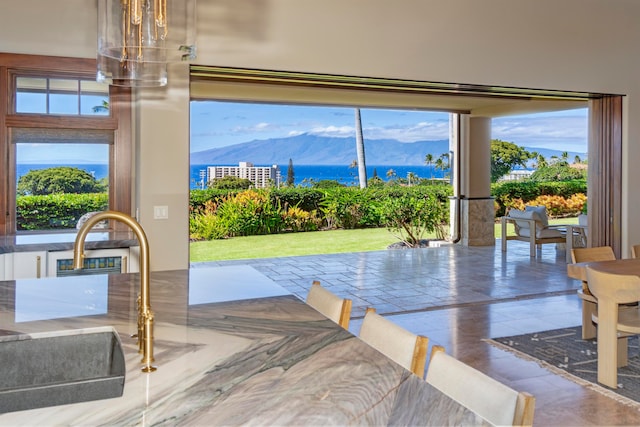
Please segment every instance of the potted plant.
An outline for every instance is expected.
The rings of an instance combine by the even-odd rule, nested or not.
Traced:
[[[588,223],[587,218],[587,203],[585,202],[584,204],[581,212],[578,216],[578,224],[582,226],[587,226]]]

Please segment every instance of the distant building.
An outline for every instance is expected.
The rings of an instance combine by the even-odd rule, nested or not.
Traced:
[[[278,165],[259,167],[254,166],[252,162],[239,162],[239,166],[207,166],[207,182],[228,176],[232,176],[250,180],[256,188],[263,188],[272,185],[279,187],[281,182],[281,173]]]
[[[534,170],[512,170],[509,174],[505,175],[498,180],[501,181],[519,181],[524,180],[528,178],[533,174]]]

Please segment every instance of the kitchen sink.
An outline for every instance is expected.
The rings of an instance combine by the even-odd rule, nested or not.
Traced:
[[[94,328],[5,336],[0,337],[0,413],[24,410],[122,396],[125,379],[125,362],[120,339],[115,329],[111,327]]]

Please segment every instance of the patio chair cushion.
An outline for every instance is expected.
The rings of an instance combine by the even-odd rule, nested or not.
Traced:
[[[545,206],[534,206],[526,205],[525,208],[525,212],[534,212],[534,218],[538,224],[538,222],[542,224],[542,228],[549,226],[548,218]]]
[[[546,214],[546,210],[544,206],[527,206],[525,211],[514,209],[510,209],[508,216],[517,219],[530,220],[532,219],[536,221],[536,238],[553,238],[562,237],[563,235],[560,230],[547,228],[548,226],[548,218]],[[517,226],[516,231],[519,236],[524,237],[530,237],[529,222],[525,221],[515,221]]]

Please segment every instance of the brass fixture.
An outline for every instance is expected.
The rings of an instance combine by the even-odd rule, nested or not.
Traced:
[[[196,0],[98,0],[98,22],[97,81],[125,87],[152,87],[165,86],[167,82],[167,64],[176,62],[189,61],[196,58]]]
[[[143,356],[141,361],[144,365],[142,369],[143,372],[152,372],[158,369],[150,364],[154,361],[153,352],[153,325],[154,317],[150,303],[150,290],[149,245],[145,232],[139,223],[127,214],[116,211],[104,211],[91,216],[78,231],[74,246],[74,269],[82,269],[84,262],[84,244],[86,237],[93,226],[101,221],[109,219],[116,220],[125,224],[136,234],[140,248],[140,293],[137,299],[138,311],[137,325],[138,331],[137,335],[139,351]]]

